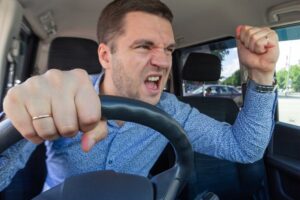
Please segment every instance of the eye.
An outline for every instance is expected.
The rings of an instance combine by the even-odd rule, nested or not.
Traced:
[[[144,44],[142,45],[137,46],[138,49],[142,49],[149,50],[151,49],[151,46],[149,45]]]
[[[173,53],[175,49],[172,47],[168,47],[167,49],[166,47],[166,52],[170,53],[171,55]]]

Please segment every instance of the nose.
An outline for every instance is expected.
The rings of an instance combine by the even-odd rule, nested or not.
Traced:
[[[172,54],[169,52],[167,52],[163,49],[158,49],[152,53],[151,58],[151,65],[160,68],[169,68],[172,64]]]

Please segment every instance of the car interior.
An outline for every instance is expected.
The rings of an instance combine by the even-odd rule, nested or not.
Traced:
[[[235,30],[238,25],[245,24],[262,27],[266,26],[275,30],[279,37],[280,45],[280,52],[283,56],[283,64],[289,64],[292,60],[284,53],[298,52],[290,47],[286,49],[283,45],[289,42],[296,44],[300,37],[300,0],[229,0],[225,1],[211,0],[198,1],[194,0],[162,0],[172,10],[175,17],[173,24],[176,43],[176,49],[173,54],[173,66],[165,91],[175,94],[179,100],[191,105],[203,113],[222,122],[232,124],[243,105],[230,98],[222,98],[215,96],[192,95],[195,90],[206,84],[216,84],[223,85],[228,84],[234,73],[238,72],[238,81],[230,84],[236,88],[241,88],[242,93],[241,100],[246,95],[247,70],[238,61],[236,53]],[[82,68],[90,74],[99,74],[102,70],[97,53],[98,43],[96,37],[97,20],[101,11],[110,1],[84,0],[0,0],[0,112],[5,94],[10,88],[21,83],[32,76],[44,73],[49,69],[71,70],[77,68]],[[176,199],[226,199],[281,200],[300,199],[300,123],[299,119],[300,91],[296,90],[291,94],[281,94],[279,84],[278,95],[278,101],[275,114],[275,128],[268,147],[263,158],[253,163],[247,164],[236,163],[212,157],[194,152],[194,169],[184,188],[177,195]],[[47,171],[45,164],[45,147],[42,143],[31,156],[25,168],[17,173],[8,187],[0,192],[0,200],[15,200],[32,199],[41,193]],[[149,175],[149,179],[172,167],[177,160],[172,147],[169,143],[153,167]],[[284,109],[286,104],[290,105],[288,115]],[[290,91],[291,87],[285,86],[285,91]],[[295,65],[300,65],[300,58]],[[275,77],[281,73],[276,71]],[[300,83],[300,75],[296,82]],[[281,61],[276,68],[280,68]]]

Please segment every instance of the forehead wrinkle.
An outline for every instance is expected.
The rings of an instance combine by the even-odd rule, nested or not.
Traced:
[[[175,43],[173,31],[171,23],[169,22],[165,19],[159,16],[141,12],[132,12],[127,14],[124,20],[124,27],[126,30],[125,34],[129,33],[127,32],[132,32],[132,30],[138,34],[141,32],[140,34],[146,34],[144,38],[155,43],[155,45],[157,41],[163,41],[159,43],[163,43],[166,47]],[[142,20],[145,19],[149,18],[147,17],[151,17],[151,19],[156,22],[154,23],[147,23]],[[144,32],[139,30],[146,30],[144,29],[149,30],[149,32]],[[139,16],[137,15],[144,15],[146,18]],[[148,36],[150,38],[147,38],[147,33],[149,33]]]
[[[170,38],[168,38],[169,34],[168,34],[166,29],[161,29],[160,27],[164,27],[163,26],[159,26],[159,28],[157,26],[158,31],[157,29],[156,31],[160,41],[162,41],[162,42],[165,48],[166,47],[175,46],[175,42],[174,39],[172,25],[171,28],[171,33]],[[167,40],[172,39],[169,41]],[[162,23],[161,21],[160,23]]]

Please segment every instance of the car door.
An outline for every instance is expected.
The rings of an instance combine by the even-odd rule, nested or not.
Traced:
[[[289,199],[300,199],[300,53],[300,34],[299,36],[300,28],[299,24],[282,28],[276,29],[280,40],[280,57],[276,67],[276,75],[278,83],[278,101],[277,118],[275,126],[274,133],[265,157],[268,180],[270,191],[271,199],[278,199],[282,200]]]

